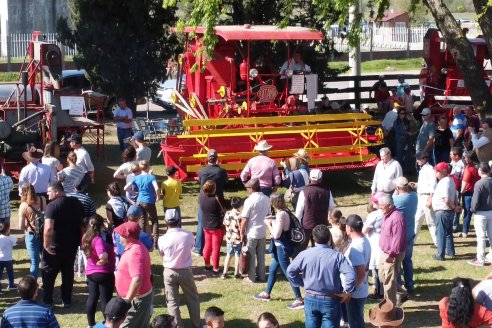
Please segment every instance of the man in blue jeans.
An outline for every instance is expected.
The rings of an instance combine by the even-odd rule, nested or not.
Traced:
[[[293,285],[298,287],[303,286],[305,291],[304,308],[306,320],[305,325],[306,328],[326,328],[339,327],[341,315],[341,302],[346,303],[350,300],[351,294],[354,291],[356,282],[356,276],[354,271],[347,259],[340,253],[329,246],[332,239],[330,231],[326,225],[321,224],[314,227],[312,233],[315,243],[315,247],[309,248],[299,253],[287,269],[287,277]],[[344,280],[343,285],[340,277],[342,273]]]
[[[115,109],[113,113],[117,128],[117,136],[119,144],[120,150],[123,151],[128,145],[128,139],[133,135],[132,126],[133,117],[133,113],[131,109],[127,107],[126,100],[124,99],[119,99],[118,104],[119,106]]]
[[[352,266],[356,275],[355,290],[352,294],[351,298],[346,305],[347,310],[348,322],[350,327],[365,327],[364,318],[364,305],[367,299],[369,292],[368,278],[367,276],[371,254],[371,247],[369,242],[362,232],[363,224],[362,218],[358,215],[352,214],[347,217],[347,219],[342,219],[341,223],[346,225],[346,231],[352,241],[344,255]]]
[[[463,209],[456,204],[457,197],[455,183],[448,175],[449,169],[449,165],[443,162],[441,162],[434,166],[436,177],[439,181],[432,197],[432,207],[435,212],[436,216],[437,254],[433,256],[434,260],[440,261],[444,261],[446,255],[452,258],[455,256],[455,252],[453,236],[453,220],[455,212],[459,212]]]
[[[413,191],[409,185],[409,181],[404,177],[399,177],[396,181],[396,190],[393,199],[395,208],[402,213],[406,224],[406,240],[407,244],[405,250],[405,255],[402,262],[404,281],[404,285],[408,295],[413,295],[415,287],[413,276],[413,263],[412,258],[415,239],[415,214],[417,210],[418,198],[417,194]],[[398,283],[402,286],[401,275],[398,275]]]

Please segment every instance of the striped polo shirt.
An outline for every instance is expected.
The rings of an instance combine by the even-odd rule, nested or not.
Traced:
[[[35,301],[27,300],[21,300],[15,305],[6,309],[1,322],[1,327],[8,328],[12,327],[41,328],[58,328],[60,327],[52,311],[47,308],[42,306]]]
[[[76,191],[77,192],[67,193],[66,196],[68,197],[72,197],[76,198],[82,203],[84,210],[84,217],[89,217],[95,214],[96,214],[96,207],[92,199],[87,195],[83,193]]]

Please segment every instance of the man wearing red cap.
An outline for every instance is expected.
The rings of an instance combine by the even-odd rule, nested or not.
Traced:
[[[116,228],[115,232],[120,235],[120,242],[126,247],[121,257],[115,279],[117,293],[126,301],[132,305],[123,324],[122,327],[132,328],[149,327],[151,312],[152,299],[151,266],[150,256],[146,247],[139,241],[140,229],[138,223],[132,222],[126,222]]]
[[[435,190],[432,196],[432,207],[435,212],[436,222],[437,254],[433,256],[434,260],[443,261],[445,257],[445,254],[450,257],[455,257],[455,252],[453,236],[453,224],[454,212],[460,212],[462,208],[456,205],[456,187],[454,181],[448,176],[450,169],[449,165],[443,162],[436,164],[435,169],[436,178],[439,180]]]

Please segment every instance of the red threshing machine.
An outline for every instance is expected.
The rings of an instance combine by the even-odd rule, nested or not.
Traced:
[[[421,71],[420,76],[420,84],[422,87],[422,94],[423,100],[419,108],[430,107],[434,116],[445,114],[452,116],[452,111],[448,110],[457,104],[467,105],[471,104],[471,99],[467,90],[461,73],[456,65],[455,59],[449,50],[445,45],[438,30],[434,28],[430,28],[424,37],[423,46],[423,55],[426,65]],[[481,67],[483,78],[490,88],[490,78],[485,70],[485,60],[489,59],[489,55],[486,43],[483,37],[479,36],[475,38],[467,38],[473,48],[478,65]]]
[[[361,113],[310,115],[306,104],[312,107],[317,96],[317,75],[293,71],[290,67],[281,74],[271,58],[271,46],[283,45],[286,55],[285,60],[291,60],[298,46],[302,43],[309,46],[324,39],[322,33],[301,27],[279,28],[275,26],[216,26],[215,31],[218,40],[211,59],[207,60],[202,51],[204,28],[185,28],[185,52],[178,57],[179,71],[176,91],[173,96],[179,115],[174,135],[168,135],[161,143],[165,165],[178,167],[180,179],[194,179],[199,169],[206,164],[206,154],[209,148],[218,150],[220,164],[232,177],[237,177],[247,161],[255,155],[254,148],[258,141],[265,140],[274,147],[268,154],[278,162],[283,158],[289,157],[299,149],[305,148],[311,156],[310,166],[325,169],[361,168],[375,165],[377,158],[369,149],[381,144],[383,135],[379,127],[380,123],[367,114]],[[265,50],[254,59],[251,49],[260,43]],[[305,103],[304,89],[308,99]]]

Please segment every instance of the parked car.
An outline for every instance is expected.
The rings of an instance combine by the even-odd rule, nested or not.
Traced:
[[[59,92],[61,96],[85,96],[90,106],[90,110],[96,110],[98,99],[103,98],[103,110],[108,114],[112,113],[117,106],[117,97],[114,95],[106,95],[100,92],[93,90],[89,80],[86,77],[85,70],[81,69],[82,70],[63,70],[62,75]],[[146,97],[138,97],[136,105],[146,104]],[[95,91],[94,93],[86,92],[90,90]]]
[[[163,82],[155,82],[155,92],[151,93],[151,98],[152,102],[164,108],[165,111],[171,112],[175,112],[176,108],[171,99],[173,91],[176,90],[176,83],[177,83],[176,79],[170,79]]]

